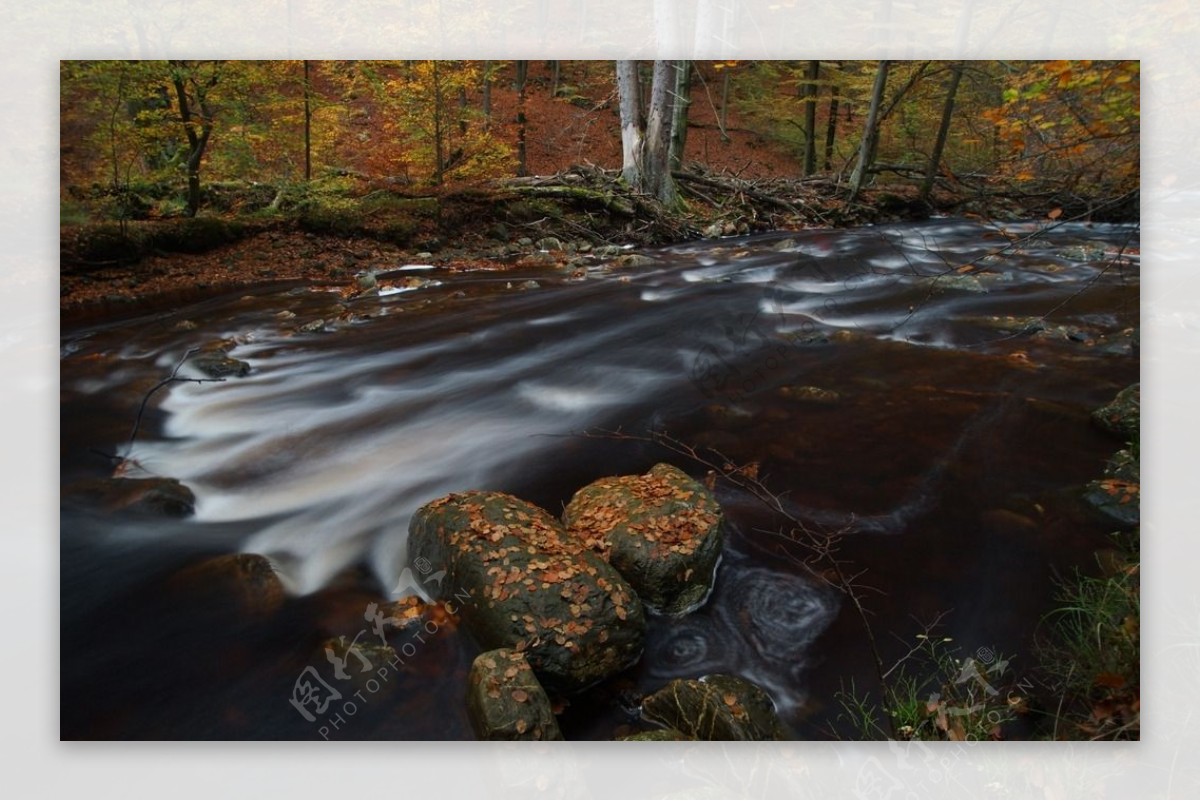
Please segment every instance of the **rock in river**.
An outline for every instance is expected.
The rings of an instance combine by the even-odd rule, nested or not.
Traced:
[[[227,352],[238,343],[233,340],[221,340],[208,343],[196,354],[189,359],[189,364],[197,370],[212,378],[241,377],[248,375],[252,369],[249,363],[229,356]]]
[[[705,487],[674,466],[665,463],[654,466],[646,475],[602,478],[578,491],[564,511],[563,519],[570,532],[603,557],[627,579],[650,610],[670,616],[681,616],[703,604],[711,589],[722,543],[722,515],[719,506]]]
[[[1084,499],[1095,508],[1123,527],[1131,528],[1140,525],[1140,464],[1138,455],[1130,449],[1121,449],[1107,462],[1104,478],[1090,483],[1085,488]]]
[[[64,490],[64,498],[77,498],[86,503],[99,505],[108,511],[126,511],[142,515],[176,517],[184,517],[192,515],[195,509],[195,496],[189,488],[176,479],[155,477],[151,478],[102,478],[85,480],[72,485]]]
[[[547,688],[566,692],[580,690],[635,663],[643,648],[645,623],[641,602],[627,582],[610,566],[567,533],[556,519],[540,508],[504,493],[476,491],[445,496],[418,509],[410,523],[409,556],[415,565],[425,558],[435,571],[446,570],[445,578],[436,585],[439,598],[453,598],[463,621],[484,650],[505,647],[524,652],[530,664]]]
[[[226,609],[242,618],[265,618],[274,614],[284,603],[285,593],[281,582],[268,558],[257,554],[237,553],[210,558],[182,569],[169,577],[168,586],[176,602],[184,601],[215,610]]]
[[[700,679],[676,679],[642,701],[643,718],[701,740],[787,740],[787,734],[775,711],[773,702],[766,692],[756,685],[739,677],[717,673]]]
[[[1129,441],[1138,436],[1140,420],[1140,383],[1125,388],[1109,403],[1093,412],[1092,418],[1095,423],[1105,430]]]
[[[476,735],[483,740],[563,740],[546,693],[537,680],[523,653],[509,649],[497,649],[480,654],[473,662],[469,677],[468,712]]]

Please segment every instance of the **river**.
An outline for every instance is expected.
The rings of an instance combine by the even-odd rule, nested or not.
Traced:
[[[457,273],[413,264],[380,276],[384,295],[346,302],[332,292],[294,286],[267,286],[166,309],[146,306],[115,320],[64,327],[60,340],[62,486],[112,471],[104,454],[123,453],[142,397],[192,348],[225,338],[251,374],[217,383],[174,382],[154,396],[130,454],[147,474],[176,477],[195,491],[196,515],[181,521],[101,515],[64,491],[61,522],[61,697],[63,738],[468,739],[463,684],[476,647],[448,624],[421,643],[384,692],[365,694],[337,728],[322,735],[289,704],[293,683],[324,637],[361,628],[365,606],[402,585],[408,518],[419,505],[454,490],[508,491],[558,514],[576,489],[603,475],[640,472],[665,459],[701,477],[704,469],[656,445],[595,434],[660,432],[754,468],[794,516],[815,529],[844,531],[840,555],[863,572],[873,623],[887,654],[902,654],[935,616],[965,655],[987,647],[1013,656],[1014,671],[1030,670],[1037,623],[1053,603],[1055,573],[1090,567],[1111,526],[1082,506],[1078,492],[1119,444],[1089,424],[1088,413],[1138,378],[1138,235],[1135,226],[997,222],[942,220],[889,226],[765,234],[647,251],[654,263],[629,269],[596,264],[585,276],[537,270]],[[705,607],[680,621],[651,618],[646,654],[639,666],[572,701],[561,718],[567,737],[605,739],[632,723],[637,697],[674,677],[733,671],[763,685],[799,738],[827,737],[838,725],[837,689],[872,686],[873,668],[859,621],[843,598],[795,564],[803,553],[778,535],[781,523],[745,494],[718,483],[729,533],[715,590]],[[264,554],[277,566],[290,597],[268,624],[223,625],[161,590],[166,576],[199,558],[234,551]]]

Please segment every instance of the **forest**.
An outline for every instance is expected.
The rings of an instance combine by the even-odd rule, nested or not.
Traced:
[[[60,432],[62,637],[62,735],[65,739],[1116,740],[1140,738],[1139,62],[1133,61],[183,61],[60,61]]]
[[[79,228],[77,238],[64,236],[64,268],[84,270],[157,250],[202,249],[281,222],[320,232],[355,233],[405,246],[449,237],[465,241],[487,235],[456,217],[476,218],[468,201],[541,200],[612,212],[613,177],[660,204],[637,206],[636,242],[677,241],[699,233],[773,229],[795,224],[841,225],[944,213],[986,216],[1059,213],[1099,220],[1134,220],[1137,210],[1139,80],[1137,62],[561,62],[165,62],[92,61],[61,63],[61,152],[62,222]],[[234,224],[145,226],[200,215]]]

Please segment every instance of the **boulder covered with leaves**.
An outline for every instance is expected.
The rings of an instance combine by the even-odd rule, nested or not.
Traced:
[[[468,712],[473,728],[481,740],[563,740],[562,736],[553,713],[550,701],[534,674],[523,653],[509,649],[497,649],[480,654],[473,663],[468,679]]]
[[[1133,440],[1138,437],[1140,426],[1140,382],[1121,390],[1111,402],[1093,412],[1092,419],[1101,428],[1126,440]]]
[[[658,463],[647,474],[601,478],[578,491],[564,511],[563,520],[570,532],[607,561],[629,581],[650,611],[678,617],[700,606],[710,593],[722,543],[722,513],[715,499],[705,487],[674,466]]]
[[[719,741],[738,740],[787,740],[787,733],[775,710],[772,700],[764,690],[747,680],[727,674],[716,674],[697,679],[676,679],[643,700],[641,713],[645,719],[699,740]]]
[[[415,563],[424,558],[437,570],[447,570],[438,590],[441,597],[455,597],[465,624],[483,649],[510,648],[524,653],[530,665],[548,689],[569,692],[582,689],[634,664],[643,650],[645,627],[643,607],[633,589],[613,568],[568,534],[555,518],[533,505],[504,493],[475,491],[448,495],[417,510],[410,523],[409,556]]]

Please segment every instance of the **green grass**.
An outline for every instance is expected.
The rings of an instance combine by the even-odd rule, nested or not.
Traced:
[[[1009,686],[1008,660],[982,648],[971,656],[960,656],[950,638],[923,634],[918,636],[910,651],[887,674],[882,703],[875,702],[868,694],[859,694],[853,684],[836,695],[842,711],[838,717],[863,739],[890,739],[936,741],[971,741],[1001,739],[1003,726],[1016,718],[1016,707]],[[987,662],[979,657],[979,653],[988,654]]]

